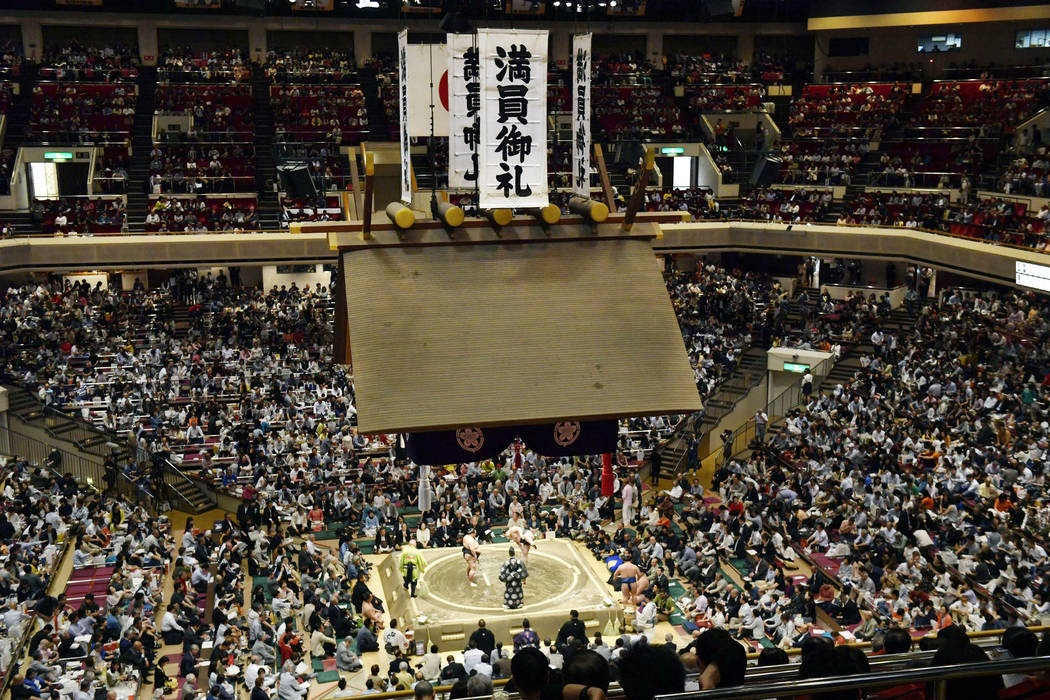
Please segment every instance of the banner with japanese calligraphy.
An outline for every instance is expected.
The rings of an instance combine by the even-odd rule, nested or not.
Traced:
[[[449,116],[449,188],[473,188],[477,185],[479,120],[480,112],[480,80],[478,54],[474,35],[464,34],[448,34],[447,39],[448,52]]]
[[[409,134],[409,119],[408,94],[409,90],[407,61],[408,39],[408,32],[406,28],[398,33],[398,73],[399,113],[401,165],[401,200],[407,204],[412,203],[411,160],[411,142]]]
[[[591,33],[573,35],[573,77],[572,106],[573,112],[572,177],[574,193],[585,198],[590,198],[591,140],[591,37]]]
[[[483,29],[477,31],[481,84],[481,102],[479,156],[479,206],[484,209],[541,207],[548,205],[547,158],[547,75],[548,31],[531,31]]]

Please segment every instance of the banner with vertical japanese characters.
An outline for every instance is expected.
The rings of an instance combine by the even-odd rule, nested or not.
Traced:
[[[547,133],[547,88],[548,34],[547,30],[531,31],[482,29],[477,31],[481,86],[479,158],[479,205],[482,209],[543,207],[548,204]]]
[[[400,139],[401,163],[401,200],[407,204],[412,204],[411,158],[411,142],[409,134],[409,120],[408,97],[409,87],[407,63],[408,39],[408,32],[406,28],[398,33],[398,76]]]
[[[474,34],[447,34],[449,90],[449,188],[475,188],[477,183],[478,163],[478,147],[480,104],[480,79],[478,53]]]
[[[573,117],[572,172],[573,192],[581,197],[590,198],[591,140],[591,33],[573,35],[573,78],[572,101]]]

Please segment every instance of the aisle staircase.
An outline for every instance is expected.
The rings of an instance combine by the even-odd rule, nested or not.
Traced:
[[[258,204],[257,209],[258,227],[262,230],[276,230],[280,228],[280,206],[274,186],[278,181],[274,144],[275,140],[274,116],[270,100],[270,80],[260,66],[254,66],[252,76],[252,90],[254,121],[253,136],[254,140],[256,183],[255,187],[258,194]]]
[[[139,70],[137,99],[132,134],[132,152],[128,169],[127,202],[128,231],[139,232],[145,231],[145,221],[149,208],[149,160],[153,145],[153,125],[156,106],[156,66],[142,66]]]
[[[8,392],[9,404],[8,412],[23,423],[44,432],[53,440],[67,443],[76,450],[103,459],[111,455],[120,465],[132,456],[126,441],[115,434],[100,429],[76,416],[54,409],[46,408],[36,396],[25,388],[8,383],[4,385]],[[195,481],[179,473],[174,465],[170,465],[166,473],[166,484],[174,496],[166,499],[177,509],[194,513],[201,513],[216,506],[214,502]]]

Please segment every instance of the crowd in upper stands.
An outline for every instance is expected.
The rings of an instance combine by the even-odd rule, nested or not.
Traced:
[[[33,227],[46,235],[82,236],[97,233],[118,233],[124,230],[126,225],[125,200],[121,197],[112,198],[98,197],[79,197],[81,198],[36,199],[30,207],[30,215]]]
[[[177,47],[173,46],[163,50],[157,61],[157,73],[158,83],[235,83],[247,81],[250,77],[251,71],[247,51],[239,49],[216,50],[199,52],[187,47]]]
[[[203,195],[189,199],[161,196],[151,203],[145,222],[146,230],[160,232],[177,232],[220,231],[237,232],[257,230],[258,226],[255,197],[214,199]]]
[[[103,47],[93,47],[74,42],[46,47],[40,61],[39,78],[43,80],[65,82],[107,83],[132,81],[137,77],[140,61],[137,50],[122,44]]]
[[[150,154],[149,170],[150,193],[186,193],[251,192],[255,189],[254,150],[250,144],[204,143],[190,142],[176,145],[155,145]]]
[[[745,218],[761,219],[776,222],[810,222],[821,221],[832,200],[832,190],[799,188],[797,189],[758,188],[751,191],[739,204]]]

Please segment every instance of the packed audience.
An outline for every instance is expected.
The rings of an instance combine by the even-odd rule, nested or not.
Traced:
[[[133,600],[126,629],[120,615],[112,638],[115,659],[160,687],[176,674],[190,693],[237,691],[220,663],[197,675],[201,646],[253,670],[253,685],[306,691],[310,677],[295,667],[308,658],[366,676],[358,655],[384,646],[392,663],[368,672],[366,688],[413,688],[419,682],[508,677],[528,688],[522,669],[535,656],[538,672],[556,662],[567,672],[592,635],[577,636],[571,623],[545,654],[527,649],[543,641],[529,633],[493,641],[492,649],[475,654],[484,635],[471,636],[462,663],[442,661],[433,651],[416,673],[405,640],[369,586],[365,544],[374,552],[456,544],[462,532],[475,528],[483,542],[494,537],[493,526],[505,522],[583,540],[604,561],[630,615],[620,638],[594,641],[592,651],[604,661],[606,653],[630,698],[646,672],[632,670],[636,654],[663,654],[674,669],[698,656],[703,688],[743,682],[745,649],[802,647],[803,678],[832,674],[833,640],[870,639],[889,652],[911,647],[911,631],[998,628],[1042,618],[1047,612],[1045,555],[1039,547],[1050,526],[1045,490],[1046,429],[1039,424],[1039,408],[1049,397],[1029,368],[1042,367],[1046,309],[1027,296],[969,298],[948,293],[941,308],[927,307],[912,330],[898,335],[880,330],[884,302],[855,296],[839,303],[824,297],[814,305],[820,318],[802,319],[819,330],[804,339],[822,345],[840,338],[870,342],[857,376],[845,386],[824,387],[744,459],[723,459],[710,492],[688,477],[668,492],[634,500],[636,475],[622,462],[615,488],[623,508],[600,495],[598,465],[510,452],[503,463],[461,465],[457,487],[403,462],[390,435],[370,438],[355,434],[352,377],[327,359],[332,336],[328,289],[274,288],[268,292],[231,286],[224,277],[175,275],[165,287],[125,295],[86,285],[8,289],[0,306],[0,351],[7,376],[33,388],[45,402],[95,421],[133,444],[138,463],[161,465],[166,459],[244,498],[236,516],[197,534],[190,523],[177,551],[161,530],[132,550],[142,564],[171,564],[176,589],[159,626],[147,626],[145,612],[163,602],[147,593]],[[793,323],[777,284],[764,275],[731,273],[708,264],[691,271],[667,269],[668,287],[697,373],[698,388],[706,395],[718,384],[759,326]],[[683,651],[653,639],[657,620],[676,620],[695,636]],[[671,426],[663,417],[633,421],[623,427],[648,439]],[[63,629],[105,628],[106,614],[81,623],[77,613],[58,623],[60,649]],[[338,527],[339,549],[319,548],[310,533]],[[190,305],[189,327],[176,333],[172,324],[172,304]],[[178,644],[184,650],[174,661],[154,658],[161,643]],[[101,553],[78,541],[81,562],[93,566]],[[509,664],[492,659],[496,641],[508,647]],[[246,574],[253,576],[249,606],[242,607]],[[201,599],[211,601],[220,614],[203,617]],[[423,519],[410,526],[403,511],[419,509]],[[833,673],[864,670],[856,658]],[[125,467],[128,481],[142,478],[141,467]],[[961,636],[941,649],[970,648]]]
[[[16,455],[3,466],[2,480],[6,506],[0,517],[0,539],[6,555],[0,589],[5,599],[0,657],[5,679],[11,674],[9,694],[12,698],[58,697],[67,687],[89,696],[97,690],[113,698],[118,690],[135,689],[140,682],[154,683],[155,654],[162,642],[153,618],[163,603],[163,574],[176,555],[170,524],[164,516],[156,518],[139,505],[117,494],[116,482],[103,491],[76,480],[73,475],[61,468],[62,454],[54,450],[45,462],[34,464]],[[73,571],[66,591],[55,596],[48,593],[65,550],[72,550]],[[150,477],[128,464],[123,478],[137,480],[141,490]],[[29,663],[22,669],[22,660],[11,655],[21,641],[27,640]],[[90,592],[82,593],[81,584],[92,587]]]
[[[968,295],[948,291],[941,307],[925,306],[914,327],[900,336],[874,328],[854,379],[814,394],[768,439],[768,448],[744,460],[728,460],[715,477],[720,493],[732,502],[742,497],[762,520],[750,540],[774,580],[783,575],[782,563],[808,560],[815,573],[804,595],[812,611],[850,629],[852,636],[870,640],[880,628],[898,626],[920,632],[954,626],[970,632],[1044,620],[1048,577],[1042,547],[1050,516],[1045,503],[1045,432],[1038,407],[1046,401],[1040,379],[1024,368],[1043,365],[1046,305],[1032,295]],[[784,630],[784,620],[777,620],[774,635]]]
[[[718,218],[720,209],[711,188],[693,188],[652,189],[645,192],[644,206],[647,211],[677,211],[689,213],[692,219],[699,219]]]

